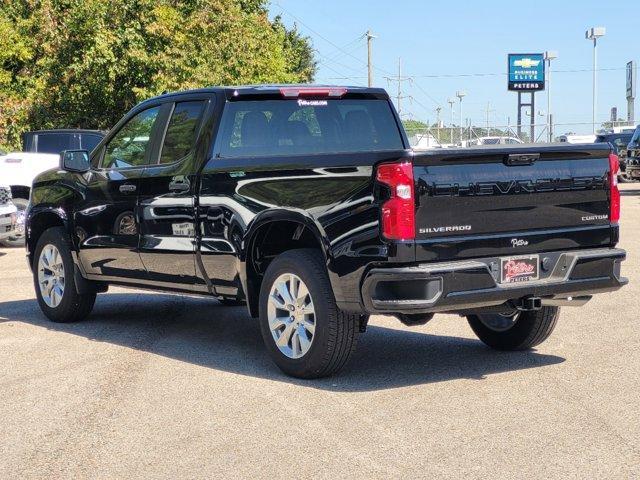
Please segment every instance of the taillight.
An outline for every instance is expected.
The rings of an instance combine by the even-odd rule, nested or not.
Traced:
[[[390,187],[390,198],[384,202],[381,208],[382,234],[385,238],[392,240],[410,240],[415,239],[415,205],[413,171],[413,167],[410,162],[392,163],[379,165],[377,169],[377,181]]]
[[[609,219],[611,223],[617,223],[620,218],[620,192],[618,186],[619,157],[612,153],[609,156],[609,177],[610,199],[610,212]]]

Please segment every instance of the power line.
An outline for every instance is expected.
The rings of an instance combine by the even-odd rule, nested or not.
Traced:
[[[342,67],[353,72],[361,73],[361,69],[354,68],[353,66],[349,65],[327,58],[326,56],[316,49],[314,49],[314,53],[315,52],[326,59],[324,60],[319,60],[318,63],[322,63],[326,66],[328,61],[329,63],[340,66]],[[345,77],[350,79],[356,77]]]
[[[345,50],[349,49],[348,54],[352,55],[358,49],[365,45],[365,35],[362,35],[350,42],[349,42],[342,46],[340,50],[333,49],[332,51],[324,55],[328,58],[332,59],[337,59],[345,56]],[[354,48],[348,48],[353,46]]]
[[[431,109],[423,104],[419,101],[413,96],[409,96],[410,101],[413,102],[414,102],[421,107],[427,112],[432,113],[432,109]],[[437,107],[440,108],[440,106]]]
[[[416,86],[422,93],[438,107],[442,107],[443,106],[424,89],[416,82],[412,81],[412,85]]]
[[[413,78],[450,78],[473,77],[508,76],[507,72],[498,73],[496,72],[487,72],[483,73],[472,73],[450,74],[427,74],[409,75]],[[560,73],[590,73],[594,71],[593,69],[567,69],[565,70],[553,70],[553,74]],[[626,70],[626,67],[613,67],[609,68],[599,68],[595,71],[619,71]],[[339,78],[330,78],[338,80]]]
[[[359,58],[346,51],[341,47],[336,44],[319,33],[301,20],[283,7],[279,3],[275,2],[273,4],[281,9],[285,13],[302,25],[308,30],[323,40],[331,45],[336,49],[342,52],[346,55],[365,65],[367,64]],[[379,71],[388,75],[393,75],[393,73],[376,67],[375,69]]]

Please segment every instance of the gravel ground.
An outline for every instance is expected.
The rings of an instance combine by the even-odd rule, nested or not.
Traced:
[[[223,307],[213,300],[114,288],[99,297],[93,315],[84,323],[65,325],[48,323],[38,309],[23,250],[0,249],[0,423],[0,478],[307,478],[399,478],[403,477],[482,478],[640,478],[640,333],[637,316],[640,308],[640,184],[626,184],[623,199],[622,247],[629,251],[623,270],[632,283],[620,292],[598,296],[582,309],[564,309],[554,335],[535,351],[515,353],[492,352],[475,339],[464,318],[441,315],[424,327],[406,328],[391,317],[373,317],[351,363],[340,375],[319,381],[299,381],[283,376],[267,358],[256,322],[241,308]]]

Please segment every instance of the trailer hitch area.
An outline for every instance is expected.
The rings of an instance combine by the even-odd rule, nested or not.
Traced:
[[[542,299],[539,297],[530,296],[528,297],[524,297],[519,299],[516,303],[516,308],[521,311],[534,311],[542,309]]]

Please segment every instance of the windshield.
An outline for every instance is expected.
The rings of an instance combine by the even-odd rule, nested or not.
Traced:
[[[404,149],[402,138],[390,106],[387,100],[362,99],[318,100],[297,99],[293,100],[266,100],[229,102],[224,111],[219,142],[220,154],[225,157],[360,152]]]

